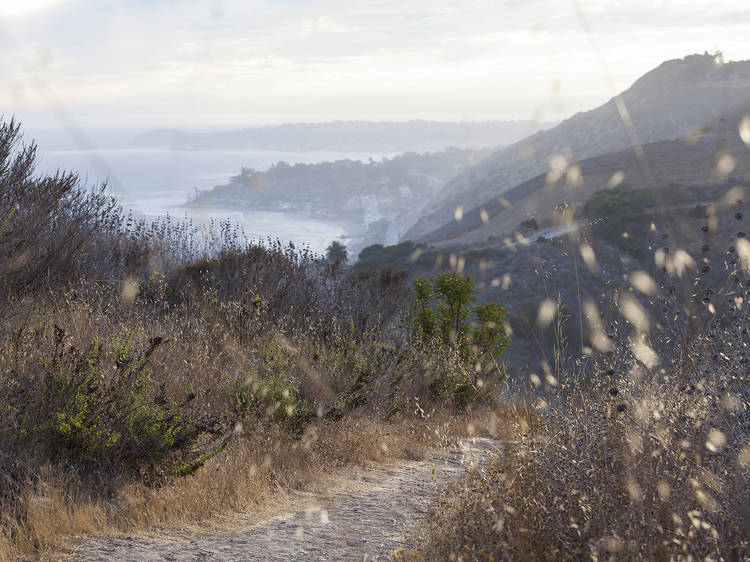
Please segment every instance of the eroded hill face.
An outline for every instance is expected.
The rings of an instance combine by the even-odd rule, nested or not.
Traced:
[[[473,168],[455,177],[433,200],[420,220],[405,234],[404,239],[425,240],[436,230],[452,220],[457,206],[469,210],[559,165],[561,161],[574,162],[595,156],[621,151],[634,145],[682,138],[750,97],[750,61],[719,63],[711,55],[693,55],[685,58],[666,62],[642,77],[620,96],[591,111],[579,113],[552,129],[540,132],[497,152]]]

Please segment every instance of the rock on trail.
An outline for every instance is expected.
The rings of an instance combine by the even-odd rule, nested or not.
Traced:
[[[203,532],[192,535],[184,533],[161,537],[119,537],[103,536],[89,538],[79,546],[76,554],[79,559],[87,561],[222,560],[385,560],[405,544],[405,533],[419,525],[424,519],[431,504],[445,486],[461,477],[470,464],[477,462],[485,450],[497,448],[498,443],[487,439],[472,439],[464,442],[460,448],[432,455],[420,461],[406,461],[380,468],[361,469],[346,476],[334,490],[296,502],[295,509],[284,514],[228,533],[210,534]]]

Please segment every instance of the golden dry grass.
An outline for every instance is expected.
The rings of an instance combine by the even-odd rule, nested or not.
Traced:
[[[0,540],[0,560],[13,560],[26,556],[41,559],[54,559],[73,547],[77,536],[94,533],[115,534],[161,528],[190,528],[196,524],[223,526],[238,512],[252,510],[258,518],[272,515],[281,508],[287,495],[294,490],[323,490],[336,482],[336,476],[353,468],[403,459],[420,458],[431,449],[454,443],[458,436],[467,434],[467,428],[477,432],[481,425],[468,415],[455,416],[452,412],[444,411],[423,417],[397,415],[386,423],[364,415],[355,415],[337,422],[322,421],[311,425],[299,439],[275,425],[263,424],[238,431],[227,448],[202,469],[193,474],[155,488],[136,481],[110,484],[116,493],[107,499],[98,493],[86,493],[80,483],[62,475],[58,467],[46,464],[36,480],[25,483],[21,492],[24,523],[14,525],[12,537]]]
[[[740,310],[732,319],[662,353],[662,367],[649,370],[621,349],[607,359],[614,369],[601,366],[585,381],[569,374],[575,384],[552,386],[521,402],[509,419],[515,426],[515,444],[499,454],[489,455],[484,466],[472,470],[463,484],[449,491],[435,509],[419,548],[410,554],[416,559],[487,560],[550,560],[571,559],[742,560],[750,556],[750,389],[748,382],[748,314]]]

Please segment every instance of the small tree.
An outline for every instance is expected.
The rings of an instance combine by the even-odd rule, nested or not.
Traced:
[[[505,324],[506,312],[503,306],[498,302],[488,302],[474,308],[476,319],[476,327],[473,333],[473,343],[480,355],[486,355],[490,357],[495,365],[499,369],[497,359],[507,348],[510,343],[510,339],[507,334]]]
[[[348,254],[346,246],[339,241],[335,240],[327,247],[326,252],[326,257],[329,262],[336,265],[346,263],[348,258]]]
[[[414,329],[428,339],[434,335],[436,323],[435,314],[430,304],[434,296],[431,280],[423,278],[419,278],[414,281],[415,295],[415,308],[413,320]]]
[[[490,302],[471,308],[470,303],[476,299],[474,282],[470,277],[455,273],[445,273],[432,280],[424,278],[415,279],[415,299],[412,318],[415,334],[425,343],[435,342],[439,347],[433,350],[442,353],[448,351],[457,361],[454,369],[431,382],[430,388],[438,396],[450,395],[456,407],[464,407],[479,396],[484,383],[480,379],[480,375],[496,372],[500,381],[505,379],[498,360],[509,344],[504,322],[506,314],[502,304],[495,302]],[[473,315],[476,320],[470,321]]]
[[[470,303],[475,300],[474,289],[474,283],[470,276],[466,276],[456,273],[445,273],[437,277],[433,282],[434,290],[438,299],[437,308],[437,315],[439,322],[439,329],[445,343],[451,343],[464,352],[468,343],[468,320],[471,315]]]
[[[470,276],[466,276],[456,273],[444,273],[433,280],[422,278],[415,280],[415,305],[413,313],[413,325],[416,332],[426,341],[439,334],[442,344],[455,348],[465,360],[477,361],[490,356],[496,367],[497,361],[510,343],[505,326],[506,311],[500,302],[489,302],[473,307],[469,304],[476,299],[474,283]],[[471,316],[475,316],[475,321],[470,322]]]

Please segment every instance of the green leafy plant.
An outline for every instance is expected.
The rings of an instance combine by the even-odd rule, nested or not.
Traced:
[[[146,465],[154,474],[164,474],[172,462],[169,458],[177,456],[189,463],[205,454],[205,449],[198,445],[204,435],[217,427],[215,421],[192,411],[188,402],[176,403],[152,377],[152,364],[155,353],[167,340],[161,337],[151,338],[147,347],[139,352],[135,340],[135,329],[113,337],[104,347],[95,336],[84,352],[65,342],[66,334],[62,328],[54,325],[54,343],[51,354],[39,359],[39,387],[26,389],[24,398],[18,397],[17,403],[27,404],[12,411],[16,442],[47,449],[59,458],[65,458],[76,462],[117,463],[120,468],[140,469]],[[26,337],[22,332],[18,339],[41,337],[48,328]]]
[[[420,278],[414,281],[415,295],[412,314],[412,326],[414,334],[429,350],[430,344],[439,346],[437,352],[443,354],[450,352],[454,359],[444,358],[441,362],[452,361],[452,367],[432,383],[432,390],[439,395],[450,394],[457,405],[465,405],[478,396],[481,385],[479,376],[484,373],[497,373],[499,379],[505,379],[499,361],[510,342],[505,323],[506,311],[500,302],[489,302],[472,307],[471,303],[476,300],[474,283],[471,277],[456,273],[444,273],[433,279]]]
[[[641,194],[634,191],[624,183],[613,189],[600,191],[591,196],[585,203],[585,213],[593,222],[592,233],[600,238],[638,258],[644,251],[645,238],[643,233],[648,231],[640,226],[644,219],[645,201]]]
[[[252,414],[262,418],[271,419],[281,423],[289,429],[297,432],[302,430],[310,418],[311,410],[309,404],[299,398],[297,390],[292,380],[291,373],[294,366],[293,358],[287,353],[273,339],[269,339],[261,351],[257,364],[249,374],[235,385],[232,398],[236,412],[241,415]]]
[[[502,304],[498,302],[488,302],[474,308],[476,319],[476,325],[473,331],[473,343],[479,354],[489,356],[497,367],[497,358],[502,355],[510,343],[510,339],[507,333],[505,324],[506,312]]]
[[[433,282],[434,291],[437,298],[437,312],[438,326],[444,342],[452,344],[463,351],[469,342],[468,335],[468,321],[472,312],[468,305],[476,298],[474,293],[475,289],[474,283],[470,276],[465,276],[458,273],[446,273],[438,276]]]
[[[434,334],[436,326],[436,320],[435,313],[431,306],[431,302],[434,296],[433,286],[430,280],[423,278],[419,278],[414,281],[415,297],[415,309],[412,321],[414,328],[422,337],[431,338]]]

